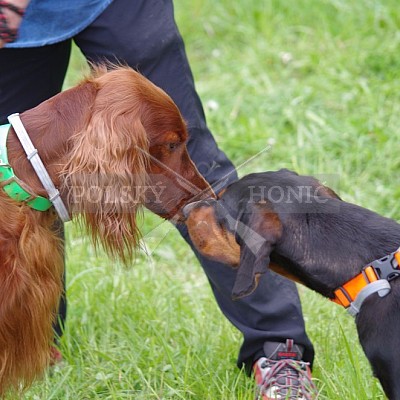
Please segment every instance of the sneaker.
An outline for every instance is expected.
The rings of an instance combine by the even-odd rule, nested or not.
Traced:
[[[273,400],[277,399],[294,400],[317,400],[318,392],[312,380],[309,364],[301,360],[303,352],[301,346],[295,345],[293,339],[289,339],[284,343],[266,343],[264,350],[269,357],[262,357],[255,363],[253,367],[255,378],[257,385],[256,400]]]
[[[54,366],[61,363],[63,360],[62,354],[61,353],[56,346],[51,346],[50,349],[50,366]]]

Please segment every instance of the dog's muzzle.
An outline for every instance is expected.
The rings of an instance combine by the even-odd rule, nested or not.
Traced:
[[[211,198],[206,200],[201,200],[189,203],[183,207],[182,212],[185,218],[188,218],[191,212],[196,208],[203,207],[201,206],[209,207],[213,205],[218,201],[216,200]]]

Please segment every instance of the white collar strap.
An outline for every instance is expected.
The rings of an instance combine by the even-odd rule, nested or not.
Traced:
[[[61,198],[58,190],[54,185],[38,153],[37,149],[35,149],[23,124],[19,116],[19,112],[9,116],[8,119],[14,130],[24,149],[28,159],[31,163],[38,177],[48,194],[50,200],[54,206],[59,216],[63,222],[69,221],[70,217],[67,209]]]

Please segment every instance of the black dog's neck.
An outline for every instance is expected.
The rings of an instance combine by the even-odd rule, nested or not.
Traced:
[[[338,207],[337,212],[323,214],[306,214],[286,215],[285,229],[290,230],[290,235],[284,234],[282,240],[276,246],[275,250],[271,255],[271,261],[283,266],[300,280],[303,284],[325,296],[332,298],[334,290],[358,274],[364,266],[391,253],[400,247],[400,225],[369,210],[335,199],[330,199],[331,206]]]

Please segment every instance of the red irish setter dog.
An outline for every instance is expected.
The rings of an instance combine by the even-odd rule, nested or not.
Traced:
[[[209,197],[211,190],[190,159],[186,149],[187,131],[181,115],[171,98],[141,75],[126,67],[115,68],[108,72],[103,67],[95,68],[92,75],[77,86],[59,94],[36,107],[21,114],[21,119],[41,157],[54,183],[58,187],[70,213],[80,218],[96,245],[101,244],[108,254],[127,262],[132,256],[139,239],[136,217],[137,211],[143,205],[164,218],[180,221],[180,208],[195,197]],[[62,287],[61,277],[63,270],[62,243],[53,229],[57,217],[54,209],[44,212],[33,210],[24,203],[11,199],[0,188],[0,396],[9,390],[29,386],[45,369],[48,364],[53,337],[52,325],[54,321]],[[9,161],[16,175],[30,193],[47,196],[30,164],[12,128],[7,141]]]

